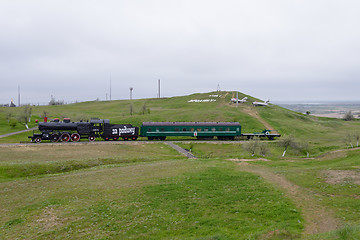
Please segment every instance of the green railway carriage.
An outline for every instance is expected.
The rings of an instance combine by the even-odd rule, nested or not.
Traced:
[[[232,140],[236,137],[241,135],[241,125],[237,122],[143,122],[140,132],[140,136],[146,137],[150,140],[158,139],[165,140],[167,136],[182,136],[195,137],[199,139],[212,138],[216,137],[220,140]]]

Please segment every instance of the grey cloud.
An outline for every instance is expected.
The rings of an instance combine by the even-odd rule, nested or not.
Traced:
[[[50,95],[70,101],[104,99],[109,90],[110,73],[112,75],[113,95],[116,99],[128,98],[128,87],[134,87],[134,98],[156,97],[156,80],[162,78],[164,96],[188,94],[194,92],[215,90],[218,83],[226,90],[239,90],[263,99],[281,100],[302,99],[333,99],[335,91],[339,99],[360,100],[356,93],[359,88],[360,31],[357,25],[360,20],[358,13],[360,2],[349,0],[340,2],[332,0],[304,1],[265,0],[245,1],[199,1],[67,1],[27,1],[5,0],[0,3],[0,78],[4,86],[0,90],[0,102],[4,103],[17,96],[17,86],[21,85],[24,102],[48,102]]]

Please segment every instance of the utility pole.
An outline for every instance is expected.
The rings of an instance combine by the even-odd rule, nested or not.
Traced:
[[[20,102],[20,85],[18,85],[18,106],[19,108],[21,103]]]
[[[112,98],[111,97],[111,72],[110,75],[110,102]]]
[[[161,98],[160,89],[160,79],[158,79],[158,98]]]
[[[132,95],[133,87],[130,87],[130,100],[132,100]]]

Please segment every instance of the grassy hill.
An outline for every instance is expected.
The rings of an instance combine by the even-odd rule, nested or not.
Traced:
[[[271,128],[276,130],[283,135],[293,135],[299,142],[308,143],[315,154],[338,148],[342,148],[346,146],[343,140],[347,135],[359,131],[360,121],[353,121],[347,122],[340,119],[322,118],[313,116],[309,116],[291,111],[275,105],[271,105],[267,107],[253,107],[251,103],[257,99],[247,95],[240,93],[238,98],[249,97],[248,103],[239,104],[237,108],[235,104],[231,104],[230,99],[236,94],[233,92],[212,92],[208,93],[199,93],[185,96],[157,99],[147,99],[108,101],[95,101],[56,106],[32,106],[32,121],[31,126],[34,126],[35,119],[42,119],[45,112],[49,118],[60,118],[69,117],[74,121],[82,119],[85,120],[95,117],[109,119],[113,123],[130,123],[139,127],[143,121],[237,121],[241,123],[242,127],[242,131],[247,133],[258,132],[266,128]],[[0,111],[0,134],[6,133],[24,128],[22,124],[17,124],[16,128],[10,128],[5,116],[11,113],[14,119],[22,110],[22,108],[2,108]],[[1,142],[12,141],[26,141],[26,134],[20,136],[0,140]],[[205,100],[207,99],[217,100],[210,102],[188,102],[191,100]]]

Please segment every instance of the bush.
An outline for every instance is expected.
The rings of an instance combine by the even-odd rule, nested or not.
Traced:
[[[348,111],[345,115],[343,119],[346,121],[351,121],[355,118],[354,117],[351,111]]]
[[[16,122],[18,121],[14,119],[10,119],[9,122],[9,124],[11,128],[15,128],[16,127],[18,122]]]
[[[56,98],[52,97],[49,103],[49,105],[64,105],[64,100],[60,101],[61,100],[56,100],[54,99]]]

